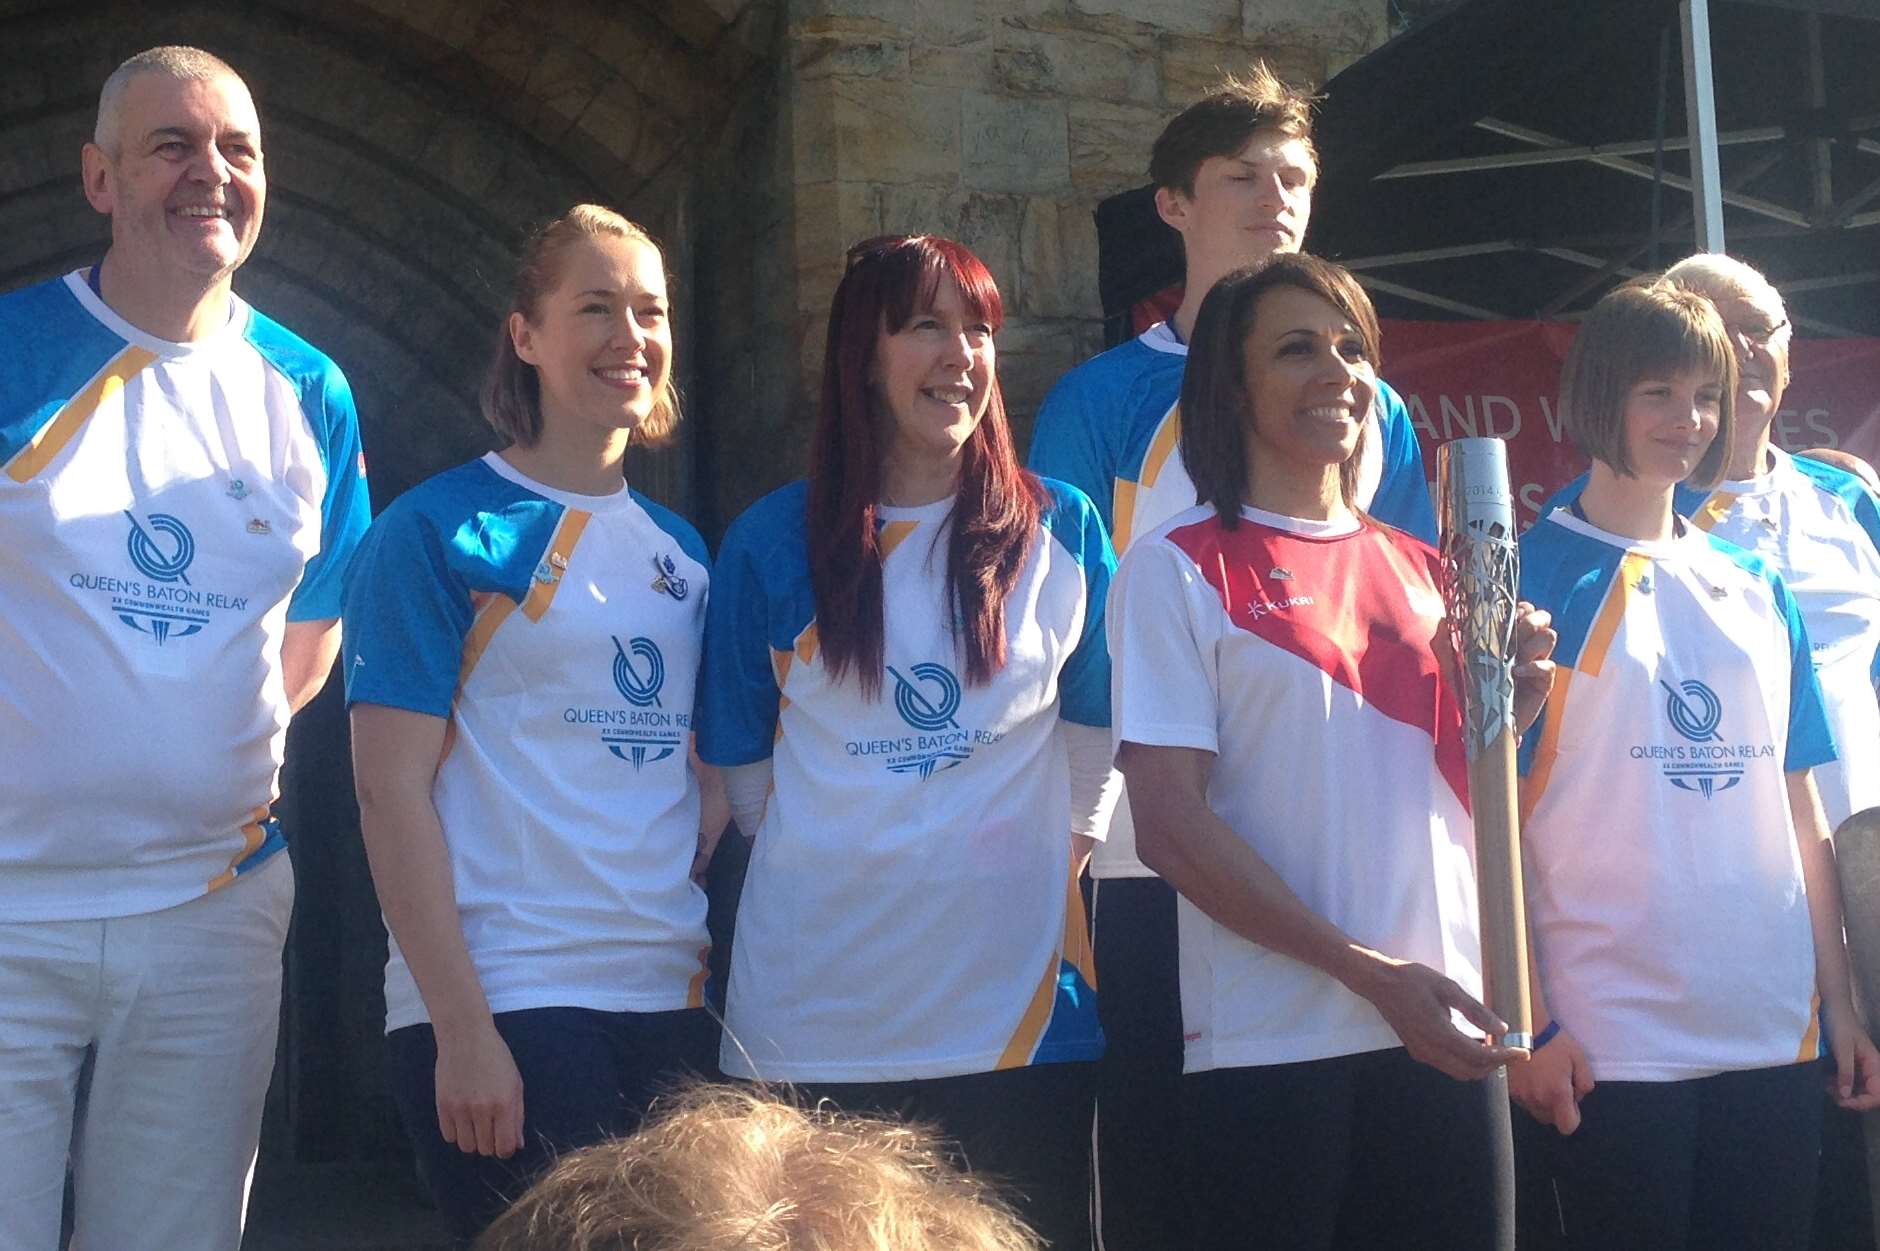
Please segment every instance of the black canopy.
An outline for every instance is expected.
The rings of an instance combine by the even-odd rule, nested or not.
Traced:
[[[1323,166],[1307,247],[1356,268],[1387,317],[1570,317],[1624,277],[1694,251],[1680,10],[1676,0],[1462,0],[1347,68],[1327,84],[1316,130]],[[1880,78],[1880,4],[1873,0],[1712,0],[1710,40],[1727,247],[1775,279],[1803,332],[1880,334]],[[1180,281],[1179,239],[1155,217],[1149,188],[1114,196],[1097,209],[1104,312],[1115,320],[1135,302]]]

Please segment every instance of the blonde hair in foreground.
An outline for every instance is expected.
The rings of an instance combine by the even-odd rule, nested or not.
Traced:
[[[1036,1251],[1038,1240],[987,1184],[955,1169],[942,1157],[936,1136],[922,1127],[847,1115],[821,1107],[807,1111],[755,1089],[699,1085],[674,1096],[634,1135],[566,1155],[477,1241],[475,1251]]]

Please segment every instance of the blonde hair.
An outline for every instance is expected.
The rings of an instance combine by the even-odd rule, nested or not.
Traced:
[[[501,434],[522,447],[536,444],[543,430],[537,370],[517,356],[509,327],[511,316],[518,313],[533,325],[539,318],[542,300],[560,282],[560,258],[570,245],[585,239],[613,238],[649,246],[664,259],[661,247],[644,228],[606,206],[579,203],[537,229],[525,242],[517,266],[512,299],[501,323],[480,399],[484,418]],[[648,419],[633,431],[635,444],[658,444],[668,438],[680,420],[680,399],[669,362],[666,378]]]
[[[1629,477],[1633,469],[1626,449],[1625,412],[1631,389],[1643,379],[1689,371],[1717,378],[1721,391],[1717,433],[1687,480],[1694,487],[1710,489],[1725,477],[1734,431],[1734,395],[1737,385],[1737,365],[1722,319],[1708,297],[1656,278],[1624,285],[1607,294],[1589,311],[1573,341],[1561,374],[1559,403],[1564,429],[1582,453]]]
[[[93,138],[94,144],[114,160],[119,156],[122,98],[130,82],[142,74],[160,74],[179,82],[214,80],[225,77],[242,84],[241,78],[229,64],[207,51],[187,45],[167,45],[147,49],[128,58],[109,75],[101,88]]]
[[[941,1156],[935,1136],[923,1128],[817,1109],[805,1110],[756,1089],[701,1084],[678,1094],[635,1135],[567,1154],[478,1239],[474,1251],[1039,1251],[1039,1241],[986,1184],[953,1168]]]

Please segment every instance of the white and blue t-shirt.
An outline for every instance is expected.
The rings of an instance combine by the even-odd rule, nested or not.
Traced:
[[[1880,702],[1874,687],[1880,680],[1880,503],[1857,477],[1835,467],[1772,448],[1772,469],[1754,479],[1724,482],[1710,492],[1680,486],[1674,500],[1676,511],[1698,527],[1758,556],[1779,573],[1801,611],[1807,629],[1838,759],[1819,766],[1814,775],[1832,829],[1851,814],[1880,804]],[[1570,506],[1582,493],[1587,478],[1582,474],[1548,501],[1547,509]]]
[[[1195,487],[1181,459],[1179,401],[1188,348],[1166,321],[1072,369],[1055,385],[1038,414],[1029,455],[1031,468],[1073,484],[1094,499],[1119,555],[1126,553],[1135,539],[1197,504]],[[1373,517],[1433,544],[1436,540],[1436,524],[1421,453],[1405,404],[1380,378],[1360,470],[1358,504]],[[1136,855],[1133,825],[1127,803],[1116,806],[1108,837],[1093,855],[1091,873],[1098,878],[1154,876]]]
[[[1597,1080],[1675,1080],[1812,1059],[1817,1053],[1814,946],[1785,774],[1822,765],[1835,757],[1802,616],[1782,579],[1758,558],[1694,529],[1662,543],[1632,540],[1601,530],[1562,507],[1545,515],[1520,541],[1521,595],[1553,616],[1558,674],[1542,716],[1525,734],[1519,753],[1528,914],[1548,1010],[1581,1042]]]
[[[575,495],[532,481],[495,453],[438,474],[400,497],[371,527],[347,583],[345,657],[348,702],[377,704],[448,719],[445,750],[431,793],[446,839],[465,940],[492,1012],[560,1006],[619,1012],[665,1011],[702,1004],[708,949],[705,896],[689,875],[698,840],[700,798],[688,757],[708,589],[708,557],[696,532],[677,516],[626,488],[605,497]],[[386,973],[387,1031],[429,1019],[394,936]]]
[[[738,917],[721,1064],[728,1073],[768,1079],[854,1081],[930,1078],[1097,1057],[1102,1048],[1081,901],[1070,871],[1071,791],[1060,718],[1091,727],[1109,723],[1109,668],[1101,620],[1114,560],[1095,508],[1080,491],[1046,480],[1049,497],[1026,563],[1006,603],[1007,662],[986,686],[966,682],[944,585],[952,500],[915,508],[881,507],[885,674],[879,696],[865,699],[854,674],[833,682],[820,656],[806,542],[806,484],[791,484],[757,502],[730,527],[719,555],[707,647],[700,752],[707,762],[730,767],[772,759],[774,788],[755,841]]]
[[[0,376],[0,688],[0,922],[105,918],[167,909],[230,882],[285,846],[270,815],[290,714],[280,665],[285,623],[338,618],[344,570],[369,519],[356,415],[347,382],[331,359],[233,296],[228,323],[205,339],[175,344],[146,335],[115,314],[77,273],[0,296],[0,332],[9,354]]]

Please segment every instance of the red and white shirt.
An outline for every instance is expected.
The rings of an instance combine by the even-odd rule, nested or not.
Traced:
[[[1208,506],[1185,511],[1137,542],[1122,562],[1109,603],[1115,737],[1141,744],[1192,748],[1216,753],[1207,795],[1211,808],[1270,865],[1307,906],[1370,948],[1439,969],[1477,997],[1481,991],[1472,830],[1460,714],[1432,648],[1443,618],[1435,552],[1421,541],[1372,521],[1324,524],[1243,508],[1241,524],[1229,531]],[[1394,1047],[1400,1041],[1372,1005],[1312,966],[1256,945],[1216,922],[1183,897],[1178,918],[1186,1071],[1296,1062]]]

